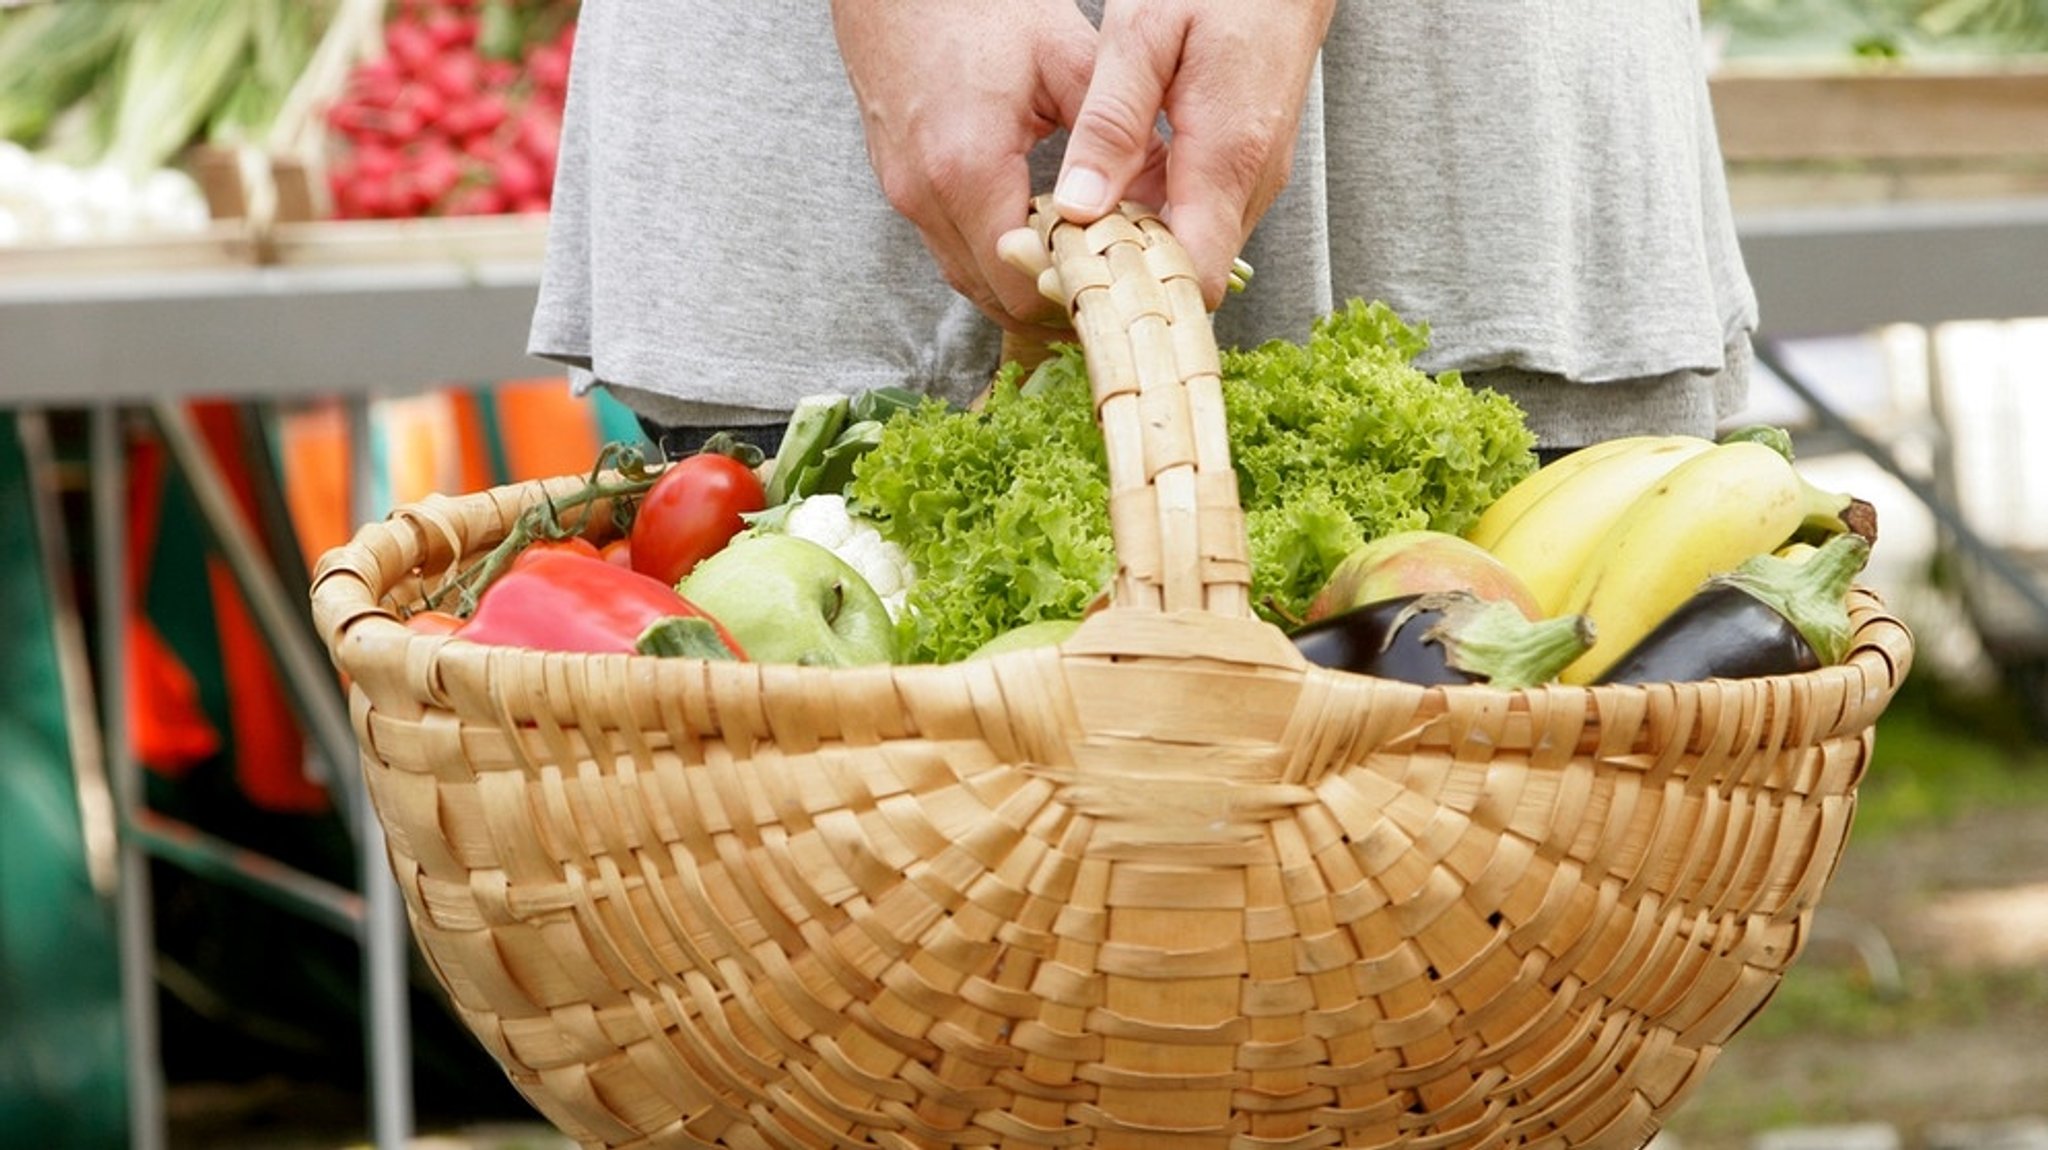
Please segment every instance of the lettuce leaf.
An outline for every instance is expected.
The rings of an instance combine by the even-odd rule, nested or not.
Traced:
[[[1355,301],[1317,321],[1304,345],[1276,340],[1252,349],[1225,351],[1222,362],[1225,405],[1253,562],[1253,595],[1263,614],[1277,621],[1297,618],[1339,560],[1363,542],[1397,531],[1428,528],[1461,534],[1498,495],[1535,468],[1534,438],[1519,407],[1497,392],[1468,389],[1455,371],[1433,377],[1412,366],[1429,339],[1426,326],[1409,326],[1384,303]]]
[[[1108,522],[1106,457],[1092,415],[1088,381],[1078,353],[1049,360],[1025,387],[1014,369],[1008,370],[979,413],[957,410],[935,400],[888,420],[876,444],[856,461],[848,501],[906,551],[917,573],[899,622],[900,649],[908,661],[953,662],[1013,625],[1044,619],[1076,619],[1113,576],[1116,564]]]
[[[1316,322],[1305,343],[1275,342],[1222,355],[1224,398],[1253,565],[1253,598],[1263,616],[1284,626],[1297,617],[1342,556],[1374,537],[1416,527],[1462,532],[1494,498],[1534,468],[1533,437],[1519,408],[1498,393],[1468,389],[1454,372],[1432,377],[1412,366],[1429,335],[1380,303],[1353,302]],[[907,552],[919,572],[900,622],[903,651],[914,661],[952,662],[1007,629],[1036,620],[1077,618],[1115,574],[1108,520],[1106,464],[1080,349],[1068,345],[1024,381],[1010,369],[979,413],[956,410],[934,400],[888,421],[873,447],[856,461],[848,498]]]

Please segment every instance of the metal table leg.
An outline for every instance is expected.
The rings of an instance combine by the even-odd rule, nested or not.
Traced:
[[[382,827],[371,808],[362,772],[355,770],[350,776],[361,818],[358,838],[362,888],[365,899],[363,933],[367,1011],[365,1022],[373,1112],[373,1131],[379,1150],[395,1150],[406,1145],[414,1127],[407,968],[410,938],[401,898],[389,867]],[[350,522],[365,522],[376,510],[370,454],[370,418],[367,398],[355,395],[346,400],[348,440],[351,445]]]
[[[339,811],[346,819],[355,842],[364,903],[360,937],[363,958],[364,1028],[373,1142],[377,1150],[403,1150],[410,1142],[414,1125],[407,977],[409,935],[399,895],[389,870],[381,828],[374,818],[359,765],[361,755],[330,665],[312,630],[304,602],[292,602],[273,569],[260,560],[260,547],[234,507],[231,496],[181,406],[159,402],[154,413],[245,593],[251,600],[314,739]],[[348,400],[353,462],[351,469],[350,516],[359,521],[368,515],[372,496],[367,399],[356,397]]]
[[[404,1150],[414,1133],[408,994],[409,929],[386,856],[384,837],[369,809],[354,736],[329,665],[288,592],[262,558],[260,546],[240,518],[224,481],[181,406],[159,403],[153,414],[218,544],[258,616],[302,720],[312,733],[338,809],[355,841],[363,893],[357,937],[362,947],[371,1132],[376,1150]],[[292,896],[297,876],[237,863],[231,846],[193,835],[151,834],[140,774],[126,731],[125,629],[127,585],[124,412],[108,403],[93,412],[94,542],[99,557],[96,592],[102,627],[106,756],[120,822],[118,905],[133,1150],[164,1150],[167,1135],[154,971],[155,947],[149,868],[152,856],[175,846],[202,859],[209,873],[225,873],[242,884],[281,883],[279,895]],[[323,890],[299,893],[300,909],[342,929],[353,927],[348,899]],[[357,509],[369,506],[367,463],[355,467],[351,497]],[[350,411],[359,444],[367,444],[367,408],[357,400]]]
[[[107,768],[119,822],[118,875],[116,902],[130,1136],[132,1150],[165,1150],[167,1137],[155,973],[155,948],[149,850],[133,831],[135,814],[142,804],[142,781],[127,731],[128,685],[125,627],[129,557],[126,552],[126,482],[123,413],[118,403],[104,402],[91,409],[89,454],[92,462],[92,525],[96,558],[95,590],[100,627],[102,734]]]
[[[409,936],[399,892],[387,866],[382,826],[373,818],[366,820],[362,840],[362,884],[365,895],[363,945],[367,1010],[364,1021],[372,1111],[371,1122],[374,1143],[381,1150],[400,1150],[410,1144],[414,1121],[407,967]]]

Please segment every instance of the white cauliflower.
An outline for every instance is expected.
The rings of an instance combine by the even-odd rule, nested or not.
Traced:
[[[892,618],[899,618],[916,571],[901,546],[884,538],[873,523],[852,514],[842,494],[820,493],[806,496],[791,505],[781,525],[785,533],[820,544],[835,553],[865,579],[888,608]]]

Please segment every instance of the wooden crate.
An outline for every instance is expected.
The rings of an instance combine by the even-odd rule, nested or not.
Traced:
[[[1737,208],[1914,200],[1960,200],[2048,196],[2048,60],[2020,59],[1992,67],[1890,65],[1830,68],[1745,63],[1726,66],[1711,79],[1714,110]]]

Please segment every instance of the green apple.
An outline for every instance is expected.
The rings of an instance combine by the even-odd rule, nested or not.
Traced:
[[[724,625],[753,662],[843,666],[893,662],[896,651],[896,627],[884,602],[858,572],[824,545],[784,533],[745,533],[697,565],[678,585],[679,593]]]
[[[1542,618],[1542,611],[1522,580],[1488,551],[1458,535],[1432,530],[1417,529],[1390,534],[1363,544],[1347,555],[1335,568],[1306,610],[1305,621],[1314,622],[1354,607],[1423,593],[1468,592],[1483,600],[1511,602],[1531,620]]]
[[[997,634],[968,655],[968,659],[983,659],[1010,652],[1034,647],[1057,645],[1071,636],[1081,623],[1079,619],[1050,619],[1024,623]]]

